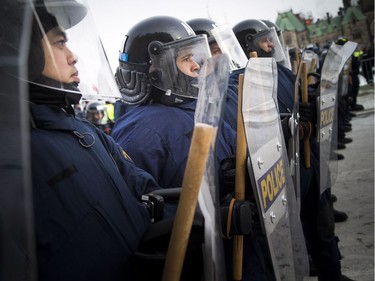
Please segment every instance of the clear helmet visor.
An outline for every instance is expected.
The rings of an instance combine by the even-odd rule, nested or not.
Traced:
[[[230,63],[229,67],[231,72],[235,70],[245,68],[248,60],[232,29],[226,25],[217,26],[213,27],[212,31],[211,31],[222,53],[227,55],[229,59]]]
[[[47,87],[79,94],[86,100],[105,100],[112,101],[121,97],[99,37],[91,14],[84,0],[64,0],[60,1],[54,0],[43,0],[45,1],[30,2],[32,9],[35,22],[32,33],[32,44],[41,46],[31,46],[31,50],[40,48],[42,52],[35,51],[39,55],[35,59],[35,63],[43,62],[44,55],[44,65],[40,66],[39,70],[29,63],[29,72],[36,71],[36,73],[29,73],[29,81],[40,86]],[[34,55],[31,51],[30,56]]]
[[[264,54],[268,54],[268,57],[273,57],[277,63],[278,62],[285,61],[286,57],[276,31],[274,27],[270,27],[268,31],[264,32],[262,32],[256,35],[253,40],[253,44],[260,52]],[[262,55],[258,54],[259,57],[262,57]]]
[[[201,68],[206,62],[211,55],[206,35],[198,35],[167,43],[162,43],[158,41],[154,41],[149,44],[149,53],[152,63],[149,71],[150,83],[155,87],[163,91],[167,94],[172,94],[183,97],[192,98],[196,98],[198,95],[198,79]]]

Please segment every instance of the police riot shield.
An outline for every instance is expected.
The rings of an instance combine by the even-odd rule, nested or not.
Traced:
[[[319,142],[320,172],[320,192],[322,193],[333,185],[336,179],[338,170],[336,148],[337,150],[337,119],[338,105],[339,77],[345,64],[355,50],[358,43],[348,41],[344,46],[343,46],[332,43],[328,51],[323,64],[321,74],[320,93],[320,97],[318,100],[318,134],[317,138]]]
[[[247,58],[245,54],[231,27],[227,25],[223,25],[219,26],[213,26],[212,33],[221,50],[221,52],[225,54],[229,57],[230,65],[230,70],[231,72],[245,67],[247,62]]]
[[[293,111],[289,120],[289,127],[291,132],[291,136],[288,142],[288,149],[287,147],[291,176],[295,192],[297,205],[299,213],[300,209],[301,200],[300,191],[300,144],[298,124],[299,114],[298,116],[299,108],[299,86],[301,74],[301,69],[302,59],[299,63],[296,75],[295,82],[294,102]]]
[[[339,77],[338,90],[338,97],[340,98],[345,96],[348,92],[350,77],[351,60],[351,56],[344,65]]]
[[[215,157],[215,143],[217,130],[215,130],[215,135],[212,142],[202,182],[198,199],[199,206],[204,218],[204,281],[226,280],[223,243],[221,231],[220,206],[218,183],[217,165]],[[219,127],[222,116],[225,97],[228,85],[229,71],[230,62],[227,55],[220,55],[209,59],[200,72],[199,89],[199,99],[195,114],[195,118],[196,122],[204,122],[210,124],[215,128]]]
[[[3,121],[0,130],[1,137],[0,142],[0,204],[1,208],[0,217],[0,280],[37,280],[36,267],[36,259],[34,239],[32,197],[29,154],[29,127],[27,96],[27,87],[23,81],[16,78],[27,73],[27,58],[29,42],[31,19],[31,9],[21,1],[5,0],[0,3],[0,98],[0,116]]]
[[[229,74],[229,58],[224,54],[205,60],[200,71],[198,81],[199,93],[197,97],[193,134],[180,195],[164,267],[162,281],[180,280],[182,269],[197,203],[198,203],[204,218],[204,244],[202,248],[204,264],[204,280],[220,280],[226,276],[225,271],[219,212],[218,188],[216,183],[215,162],[214,152],[218,128],[221,119],[224,99],[227,89]]]
[[[295,86],[294,99],[294,105],[292,114],[289,122],[289,126],[291,131],[291,135],[290,139],[288,143],[288,154],[291,173],[297,201],[298,210],[300,210],[301,203],[300,180],[300,169],[301,161],[305,160],[300,158],[300,142],[299,125],[298,127],[299,119],[299,103],[301,99],[300,89],[308,85],[303,85],[303,81],[309,82],[309,78],[303,79],[302,75],[308,75],[303,71],[302,66],[305,62],[306,66],[306,70],[309,72],[315,72],[316,70],[318,59],[317,55],[311,51],[304,51],[301,56],[301,59],[296,70]]]
[[[248,169],[251,177],[253,190],[256,197],[268,243],[276,280],[301,280],[309,274],[309,265],[306,247],[295,196],[284,139],[281,127],[279,114],[277,110],[276,91],[277,72],[276,63],[273,58],[250,58],[245,71],[244,79],[242,108],[244,125],[249,154]]]
[[[280,29],[280,31],[278,31],[278,35],[280,43],[282,47],[283,51],[285,55],[285,60],[281,61],[282,64],[289,69],[292,70],[291,60],[290,59],[289,52],[289,48],[287,44],[286,45],[284,40],[283,33]]]

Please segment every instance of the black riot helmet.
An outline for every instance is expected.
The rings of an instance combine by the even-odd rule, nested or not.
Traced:
[[[89,102],[85,108],[85,115],[87,120],[92,123],[96,125],[103,124],[104,118],[107,116],[106,109],[104,102],[98,101],[91,101],[93,102]]]
[[[242,21],[234,26],[233,29],[237,39],[239,42],[246,55],[249,57],[249,53],[255,51],[259,52],[258,48],[260,47],[254,46],[254,38],[260,35],[267,33],[269,29],[266,24],[259,20],[253,19],[248,19],[250,20],[246,20]]]
[[[278,62],[286,60],[285,55],[282,47],[277,35],[276,31],[274,27],[269,28],[265,23],[260,20],[254,19],[248,19],[240,22],[233,27],[233,31],[235,34],[237,39],[248,58],[250,58],[250,52],[256,52],[258,57],[272,57]],[[261,48],[261,42],[266,41],[271,42],[273,46],[271,51],[266,51]]]
[[[147,102],[151,99],[156,100],[169,105],[185,102],[188,98],[193,98],[197,96],[197,88],[192,84],[196,84],[193,80],[182,73],[176,66],[176,59],[180,51],[193,50],[196,61],[202,61],[206,59],[210,56],[206,35],[197,36],[187,23],[174,17],[166,16],[156,16],[144,20],[132,27],[125,36],[119,55],[119,65],[116,71],[116,80],[124,101],[127,104],[133,105]]]
[[[318,45],[314,44],[309,44],[304,48],[305,52],[306,50],[314,52],[315,54],[319,54],[320,53],[320,49]]]
[[[281,29],[274,23],[268,20],[260,20],[268,26],[268,28],[270,28],[274,27],[278,36],[282,35],[281,34]]]
[[[222,53],[222,51],[219,46],[218,42],[213,33],[213,29],[217,29],[218,28],[217,24],[213,21],[209,19],[203,18],[197,18],[187,21],[187,22],[197,35],[199,35],[203,34],[207,36],[207,38],[212,56],[218,55]]]
[[[343,36],[339,36],[335,41],[336,44],[339,45],[343,46],[347,41],[348,43],[348,39],[347,38]]]
[[[209,43],[210,44],[214,42],[216,42],[214,35],[212,33],[212,29],[216,27],[217,28],[218,27],[216,23],[210,19],[202,18],[195,18],[197,19],[192,19],[186,22],[194,31],[197,35],[201,34],[205,34]]]
[[[224,25],[219,25],[210,19],[202,18],[197,18],[187,21],[187,22],[197,35],[203,34],[207,36],[212,57],[218,55],[225,53],[229,58],[230,62],[230,71],[232,71],[246,67],[247,59],[243,51],[230,26]]]

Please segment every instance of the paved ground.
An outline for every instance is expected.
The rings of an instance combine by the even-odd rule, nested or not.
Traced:
[[[343,256],[342,263],[342,273],[357,281],[374,281],[374,85],[361,86],[357,103],[364,105],[365,111],[356,112],[357,116],[352,118],[352,131],[347,133],[347,137],[353,138],[353,143],[347,144],[346,149],[338,151],[346,157],[338,162],[338,175],[336,183],[332,189],[332,193],[338,197],[338,201],[334,205],[337,210],[345,211],[348,214],[349,218],[346,222],[336,223],[336,233],[340,240],[339,247]],[[308,281],[316,281],[317,277],[310,277]]]

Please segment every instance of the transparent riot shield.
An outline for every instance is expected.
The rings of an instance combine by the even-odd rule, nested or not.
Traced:
[[[245,54],[231,27],[227,25],[223,25],[212,29],[212,33],[222,52],[226,54],[229,58],[230,64],[230,72],[240,69],[244,68],[247,62],[247,58]]]
[[[204,280],[225,280],[225,267],[220,223],[218,189],[216,183],[216,172],[214,152],[218,128],[222,115],[224,99],[227,89],[229,74],[229,59],[225,54],[205,60],[199,74],[199,90],[195,115],[195,124],[181,191],[166,258],[162,281],[180,280],[182,268],[194,215],[198,201],[204,218],[204,244],[202,249],[204,262]]]
[[[223,242],[221,231],[220,207],[218,182],[217,165],[215,157],[215,152],[216,129],[211,146],[202,183],[200,187],[200,191],[198,199],[200,209],[204,217],[204,242],[204,281],[215,280],[226,280],[226,273],[224,257]],[[225,97],[227,91],[229,74],[229,59],[227,55],[220,55],[209,59],[205,66],[202,69],[200,73],[199,92],[199,101],[197,105],[195,116],[196,122],[203,121],[211,124],[214,128],[218,128],[222,116]]]
[[[351,58],[352,57],[350,57],[345,64],[341,72],[339,77],[338,92],[338,97],[340,98],[345,96],[348,92],[350,76]]]
[[[291,173],[293,183],[295,191],[298,209],[299,211],[301,206],[300,177],[300,161],[304,160],[300,158],[300,136],[298,127],[299,117],[299,103],[301,99],[300,94],[300,89],[308,85],[303,85],[303,79],[302,75],[308,75],[302,71],[302,66],[305,62],[307,72],[315,72],[316,70],[318,59],[317,55],[311,51],[306,51],[301,54],[301,59],[296,70],[295,86],[294,99],[294,105],[293,110],[289,124],[292,135],[288,143],[288,152],[289,162]],[[306,80],[308,84],[310,80],[306,77],[305,82]]]
[[[298,212],[300,212],[301,197],[300,192],[300,145],[298,125],[299,114],[298,116],[299,108],[299,86],[301,74],[301,66],[303,59],[299,63],[296,76],[295,83],[294,102],[293,111],[291,115],[291,118],[289,122],[291,132],[291,136],[288,143],[288,149],[287,149],[292,180],[295,192],[298,209]]]
[[[336,149],[337,151],[337,115],[339,84],[339,77],[345,64],[356,49],[357,43],[349,41],[343,46],[333,43],[328,51],[323,64],[321,73],[320,94],[318,101],[319,112],[318,117],[318,133],[320,165],[320,192],[322,193],[333,185],[336,179],[338,170]]]
[[[33,216],[29,153],[29,126],[27,96],[27,88],[24,82],[18,79],[20,75],[27,73],[27,58],[29,42],[31,19],[31,9],[21,1],[5,0],[0,3],[0,99],[0,114],[2,122],[0,129],[0,204],[1,208],[0,217],[0,280],[37,280],[36,267],[36,259],[34,237]]]
[[[297,206],[296,198],[289,168],[289,164],[278,112],[276,98],[277,72],[276,63],[273,58],[251,58],[245,68],[242,110],[249,154],[248,167],[252,182],[252,186],[258,202],[258,207],[262,216],[264,230],[266,234],[276,280],[300,280],[308,276],[309,270],[307,251]]]

